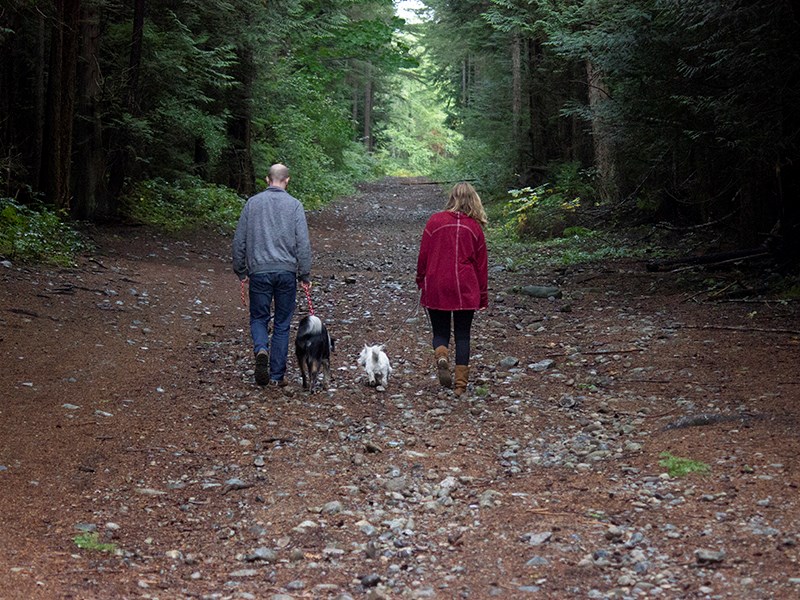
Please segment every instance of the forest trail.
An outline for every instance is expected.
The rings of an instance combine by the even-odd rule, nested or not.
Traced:
[[[414,281],[417,246],[426,218],[445,202],[439,188],[409,179],[385,179],[308,216],[314,253],[313,306],[336,339],[333,389],[313,396],[302,393],[292,357],[287,390],[260,389],[254,383],[247,317],[230,264],[230,237],[207,232],[175,239],[140,228],[96,229],[96,250],[71,269],[0,266],[0,598],[559,598],[662,597],[796,598],[800,592],[800,482],[798,308],[795,304],[698,303],[677,273],[650,273],[637,261],[617,261],[545,272],[509,271],[507,256],[490,248],[490,308],[475,318],[472,391],[458,401],[433,380],[429,337]],[[354,361],[364,343],[385,343],[396,374],[385,393],[366,387]],[[667,478],[664,452],[706,463],[711,471]],[[512,292],[515,285],[557,285],[563,298],[541,299]],[[117,552],[78,549],[74,537],[93,532]],[[296,319],[307,312],[300,296]]]

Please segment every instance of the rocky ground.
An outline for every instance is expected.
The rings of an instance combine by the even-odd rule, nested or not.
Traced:
[[[457,400],[433,379],[427,320],[417,307],[414,271],[419,237],[426,218],[443,203],[437,186],[388,178],[309,216],[315,255],[312,298],[335,339],[334,384],[327,393],[303,394],[292,358],[292,385],[282,391],[255,386],[246,312],[229,261],[229,237],[208,232],[174,240],[138,227],[94,231],[97,248],[72,269],[49,269],[2,263],[0,281],[0,598],[263,598],[275,600],[294,598],[800,598],[800,476],[798,422],[800,331],[797,303],[716,302],[688,284],[687,272],[647,273],[642,262],[629,260],[550,270],[509,269],[515,258],[490,249],[490,308],[475,318],[471,393]],[[367,387],[355,361],[364,343],[384,343],[395,370],[386,390]],[[663,453],[705,463],[709,472],[669,477]],[[524,285],[557,286],[562,297],[541,298],[521,292]],[[297,318],[309,310],[300,295]],[[76,538],[99,546],[79,549]]]

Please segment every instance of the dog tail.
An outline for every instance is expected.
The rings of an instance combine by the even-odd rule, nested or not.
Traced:
[[[313,315],[308,315],[308,322],[309,332],[312,334],[319,334],[322,330],[322,321],[317,316]]]

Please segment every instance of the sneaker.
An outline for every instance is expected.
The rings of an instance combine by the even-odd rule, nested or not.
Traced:
[[[270,387],[285,387],[289,384],[288,383],[285,379],[282,379],[278,380],[270,380],[269,383]]]
[[[267,352],[261,349],[256,356],[255,379],[256,383],[261,386],[267,385],[269,382],[269,356]]]

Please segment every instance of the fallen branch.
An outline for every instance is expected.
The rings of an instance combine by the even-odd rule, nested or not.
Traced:
[[[642,348],[627,348],[629,349],[609,350],[587,351],[579,351],[578,354],[599,355],[609,354],[628,353],[642,351]]]
[[[748,327],[713,325],[704,325],[700,326],[690,325],[683,325],[679,327],[690,329],[711,330],[721,330],[743,332],[766,333],[780,333],[794,335],[800,335],[800,330],[796,330],[779,328],[768,328]]]
[[[475,179],[461,179],[463,180],[441,181],[435,181],[413,182],[400,182],[400,185],[414,186],[415,185],[438,185],[453,184],[463,182],[473,182],[478,181]]]
[[[724,260],[714,262],[706,263],[706,266],[718,266],[726,264],[740,262],[747,259],[754,259],[768,256],[771,254],[768,252],[761,252],[763,253],[754,254],[743,257],[732,258]],[[695,265],[688,266],[679,268],[671,271],[676,273],[692,269]]]
[[[661,270],[665,267],[670,267],[678,265],[703,265],[724,264],[741,260],[761,257],[769,255],[769,252],[765,251],[763,247],[759,247],[729,252],[717,253],[699,256],[691,256],[673,259],[667,259],[649,262],[645,265],[648,272],[657,272]]]

